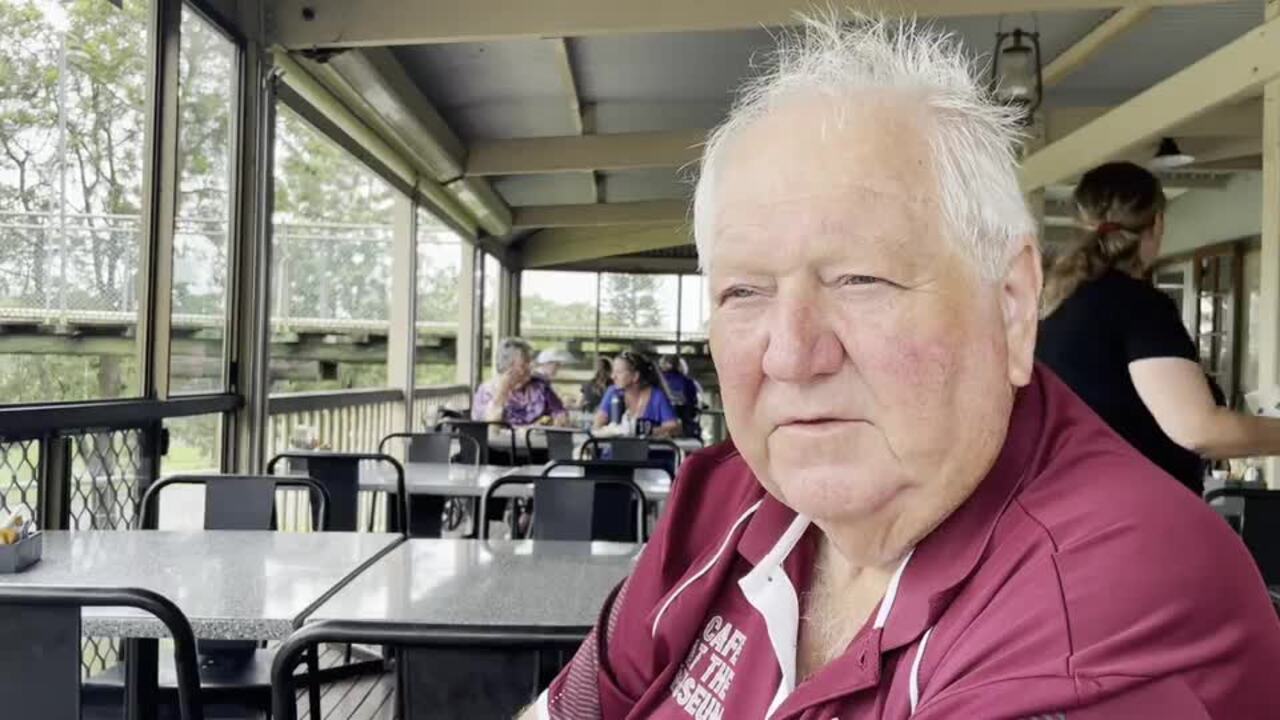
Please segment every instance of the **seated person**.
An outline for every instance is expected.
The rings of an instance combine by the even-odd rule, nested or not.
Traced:
[[[672,402],[681,421],[683,435],[687,437],[698,437],[702,430],[696,420],[701,389],[695,380],[689,376],[687,365],[683,359],[675,355],[663,355],[659,360],[658,365],[671,396]]]
[[[509,337],[501,340],[497,351],[496,368],[498,375],[477,389],[472,406],[472,416],[474,420],[501,421],[517,426],[540,424],[566,425],[568,421],[567,411],[548,380],[532,372],[533,350],[531,345],[521,338]]]
[[[1280,706],[1280,626],[1256,566],[1224,521],[1116,435],[1054,375],[1033,361],[1042,275],[1035,229],[1016,175],[1017,109],[993,103],[965,52],[914,22],[817,19],[786,39],[771,71],[752,83],[705,146],[694,204],[694,235],[711,296],[709,339],[733,441],[690,456],[655,533],[577,654],[527,715],[554,718],[770,718],[774,720],[1016,718],[1271,718]]]
[[[581,393],[580,408],[584,411],[593,413],[599,406],[606,391],[611,386],[612,364],[608,357],[597,357],[595,372],[591,379],[583,383],[581,387]]]
[[[636,420],[643,420],[651,425],[650,436],[664,438],[677,436],[680,432],[680,422],[670,401],[662,379],[652,361],[640,353],[626,351],[617,356],[612,362],[612,375],[613,385],[606,390],[595,415],[594,427],[600,428],[617,422],[625,415]]]

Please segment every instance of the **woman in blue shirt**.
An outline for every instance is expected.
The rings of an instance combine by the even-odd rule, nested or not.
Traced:
[[[607,390],[595,415],[594,426],[598,428],[618,421],[624,413],[635,419],[648,421],[653,428],[650,434],[655,437],[674,437],[680,433],[680,422],[671,403],[663,381],[652,361],[638,353],[629,351],[621,353],[613,362],[612,371],[613,386]]]

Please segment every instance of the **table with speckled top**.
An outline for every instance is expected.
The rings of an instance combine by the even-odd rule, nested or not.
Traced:
[[[474,466],[457,463],[404,463],[406,487],[410,495],[425,495],[471,497],[480,497],[494,480],[507,475],[523,475],[540,476],[549,465],[535,464],[511,467],[486,465]],[[659,468],[637,468],[634,473],[634,479],[650,502],[664,502],[671,492],[671,475]],[[362,468],[360,479],[360,490],[395,492],[395,474],[387,467]],[[558,468],[553,472],[554,476],[581,476],[584,471],[579,467],[566,466]],[[528,495],[514,487],[502,492],[501,497]]]
[[[21,573],[0,576],[0,584],[19,584],[134,587],[155,591],[174,602],[188,618],[198,639],[269,640],[287,637],[315,607],[401,541],[400,534],[346,533],[292,533],[259,531],[46,531],[42,561]],[[89,636],[142,638],[167,636],[164,626],[149,614],[126,608],[95,608],[83,610],[83,632]]]
[[[393,549],[308,615],[306,622],[325,620],[403,624],[407,626],[501,630],[507,628],[579,631],[584,637],[595,622],[600,608],[609,593],[631,570],[642,546],[624,543],[516,540],[410,539]]]

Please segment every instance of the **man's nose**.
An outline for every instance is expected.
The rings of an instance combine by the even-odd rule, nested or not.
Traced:
[[[842,364],[844,353],[843,348],[827,319],[828,310],[820,298],[804,293],[789,297],[779,296],[763,321],[767,323],[768,341],[762,364],[764,374],[774,380],[786,382],[804,382],[837,372]]]

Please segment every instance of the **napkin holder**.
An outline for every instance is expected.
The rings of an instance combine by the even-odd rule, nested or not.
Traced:
[[[41,559],[43,548],[43,532],[37,531],[19,540],[15,543],[0,545],[0,574],[10,574],[21,572]]]

